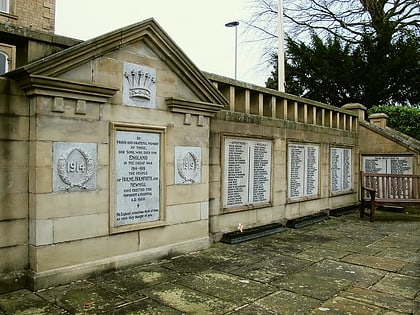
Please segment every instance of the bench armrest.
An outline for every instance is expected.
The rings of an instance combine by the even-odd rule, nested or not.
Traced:
[[[376,190],[372,188],[365,186],[364,187],[362,184],[361,189],[362,187],[361,198],[364,199],[364,191],[367,191],[368,192],[371,199],[371,200],[375,200],[376,192]]]

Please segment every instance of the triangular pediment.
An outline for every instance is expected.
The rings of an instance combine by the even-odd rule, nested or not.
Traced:
[[[10,72],[8,76],[13,78],[19,80],[34,76],[38,77],[51,78],[73,81],[80,81],[77,77],[70,74],[76,72],[85,65],[99,58],[111,55],[119,51],[142,50],[144,54],[149,55],[162,60],[169,69],[181,80],[183,85],[201,102],[218,105],[217,107],[222,108],[227,102],[223,96],[176,44],[154,19],[153,18],[122,28],[86,41]],[[100,85],[112,87],[106,84],[100,84]],[[87,83],[95,84],[95,82],[84,82]],[[86,73],[86,77],[90,74]]]

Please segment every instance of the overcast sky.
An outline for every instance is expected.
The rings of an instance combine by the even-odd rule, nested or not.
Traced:
[[[140,0],[56,0],[56,34],[84,40],[92,38],[125,26],[153,17],[194,63],[202,70],[233,78],[234,74],[234,51],[235,33],[234,28],[225,28],[225,23],[237,20],[246,20],[250,13],[249,8],[249,0]],[[238,29],[238,80],[263,86],[266,79],[270,73],[270,69],[262,70],[260,61],[261,51],[244,39],[244,24],[239,24]]]

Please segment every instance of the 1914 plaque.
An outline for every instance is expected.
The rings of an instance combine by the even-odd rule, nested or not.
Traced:
[[[125,131],[117,130],[115,136],[115,226],[135,224],[160,220],[160,133],[147,132]]]
[[[92,143],[82,143],[56,142],[53,145],[53,191],[69,191],[92,190],[96,190],[96,179],[97,153],[96,144]]]

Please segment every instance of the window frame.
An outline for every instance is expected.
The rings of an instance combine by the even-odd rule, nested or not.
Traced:
[[[3,74],[8,72],[9,70],[9,58],[8,54],[3,51],[0,50],[0,55],[4,56],[5,58],[4,69],[5,69],[4,73],[0,73],[0,75],[4,75]]]
[[[0,12],[7,13],[9,14],[10,12],[10,0],[0,0]]]

